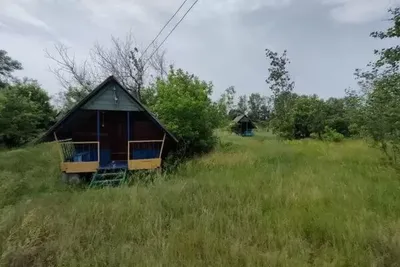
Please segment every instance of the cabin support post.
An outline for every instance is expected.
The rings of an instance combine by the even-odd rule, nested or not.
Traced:
[[[127,111],[127,140],[129,143],[130,139],[130,113],[131,112]]]
[[[160,160],[162,158],[162,154],[163,150],[166,137],[166,133],[164,133],[164,134],[161,147],[159,156]]]
[[[98,145],[97,143],[98,155],[98,162],[100,162],[100,112],[101,111],[97,110],[97,139]]]
[[[130,138],[130,111],[127,111],[127,159],[129,163],[130,157],[130,142],[129,144]]]
[[[100,112],[101,111],[97,110],[97,141],[100,142]]]
[[[61,144],[60,144],[55,131],[54,133],[53,131],[54,138],[57,144],[58,149],[61,161],[62,162],[64,162],[64,157]]]

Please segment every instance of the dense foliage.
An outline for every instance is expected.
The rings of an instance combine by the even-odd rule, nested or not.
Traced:
[[[183,147],[185,154],[189,154],[207,151],[211,149],[214,145],[216,140],[212,132],[219,126],[218,106],[214,104],[210,98],[213,88],[212,84],[200,80],[199,78],[180,69],[176,70],[172,68],[169,73],[167,79],[158,79],[151,87],[148,92],[154,92],[153,97],[149,94],[146,95],[151,99],[150,103],[152,104],[151,109],[166,126],[170,130],[179,138]]]
[[[315,95],[311,96],[299,95],[294,93],[295,84],[291,79],[287,66],[291,63],[285,50],[282,55],[267,49],[266,55],[270,62],[268,81],[272,94],[271,99],[272,104],[269,124],[273,132],[286,139],[295,139],[312,137],[332,141],[341,141],[344,137],[359,136],[370,138],[376,142],[393,162],[397,162],[400,155],[400,75],[399,71],[400,59],[400,46],[395,46],[374,51],[379,58],[368,65],[369,69],[363,71],[359,69],[356,70],[356,76],[360,85],[360,92],[346,90],[346,96],[342,98],[331,98],[324,100]],[[400,9],[396,8],[389,11],[393,25],[385,31],[371,33],[372,37],[380,39],[394,39],[400,37]]]
[[[350,129],[353,122],[350,117],[352,106],[347,104],[348,97],[342,98],[331,98],[324,100],[315,95],[310,96],[293,93],[296,84],[292,81],[287,66],[291,63],[285,50],[282,55],[267,49],[265,54],[270,61],[269,75],[266,82],[269,84],[272,94],[272,101],[273,105],[270,117],[270,126],[273,132],[282,137],[288,139],[294,139],[307,138],[311,137],[330,140],[332,136],[350,136]],[[338,140],[343,138],[334,138]]]
[[[24,83],[18,83],[13,85],[9,85],[0,91],[0,142],[9,147],[19,146],[37,137],[38,134],[46,130],[53,121],[54,123],[55,112],[50,103],[50,98],[47,92],[40,87],[36,82],[29,81]]]
[[[381,78],[375,81],[373,90],[367,95],[367,100],[365,112],[365,129],[368,136],[372,137],[375,142],[377,142],[390,159],[396,162],[400,154],[400,78],[400,74],[394,74]]]
[[[13,76],[13,72],[22,69],[21,63],[7,55],[6,51],[0,49],[0,146],[13,147],[22,145],[37,137],[37,135],[45,130],[54,120],[55,112],[50,102],[50,97],[46,91],[40,87],[36,81],[25,78],[21,80]]]
[[[237,103],[235,103],[236,93],[236,89],[232,86],[227,88],[216,103],[219,111],[219,116],[223,118],[221,125],[228,125],[235,118],[240,115],[245,114],[249,116],[252,121],[260,123],[268,121],[270,113],[270,110],[268,106],[268,98],[257,93],[253,93],[248,96],[244,95],[239,96]]]
[[[400,96],[400,75],[399,71],[400,57],[400,46],[396,46],[374,51],[378,56],[378,60],[369,64],[370,69],[363,72],[358,71],[358,78],[360,78],[360,83],[363,87],[362,95],[365,102],[364,116],[362,121],[365,134],[373,139],[382,149],[393,163],[397,163],[400,155],[400,108],[399,104]],[[385,31],[372,33],[371,37],[382,39],[396,39],[400,37],[400,8],[390,9],[392,26]]]
[[[22,64],[18,61],[13,59],[9,56],[8,56],[6,51],[0,49],[0,88],[4,87],[7,85],[9,81],[13,79],[12,73],[17,70],[21,70],[22,68]]]

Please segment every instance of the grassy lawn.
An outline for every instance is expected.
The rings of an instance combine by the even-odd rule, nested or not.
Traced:
[[[0,264],[6,266],[378,266],[400,266],[400,176],[388,166],[383,165],[380,153],[361,141],[347,141],[337,144],[314,141],[281,142],[266,133],[260,133],[252,138],[242,138],[226,134],[220,134],[224,144],[213,153],[185,164],[177,173],[158,178],[153,185],[138,184],[130,187],[87,190],[68,188],[59,180],[57,151],[50,145],[0,153]]]

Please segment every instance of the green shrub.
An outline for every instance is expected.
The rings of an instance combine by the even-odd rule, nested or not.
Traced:
[[[218,139],[213,135],[214,131],[218,126],[220,119],[217,115],[217,108],[210,99],[212,92],[213,85],[204,81],[199,80],[199,78],[180,69],[176,70],[172,68],[171,69],[166,80],[158,79],[152,88],[156,95],[152,108],[159,118],[177,137],[180,141],[180,154],[185,156],[210,151],[215,145]]]
[[[225,152],[232,152],[237,150],[238,149],[238,145],[233,143],[234,142],[227,141],[229,142],[219,140],[218,144],[216,148],[218,151]]]
[[[320,135],[316,133],[311,133],[310,136],[311,139],[320,139]]]
[[[53,122],[55,116],[55,112],[50,103],[50,98],[47,92],[43,89],[35,82],[27,81],[27,82],[10,85],[0,91],[0,142],[7,147],[15,147],[25,144],[35,138]]]
[[[322,136],[323,139],[327,141],[338,142],[339,142],[343,141],[344,137],[344,135],[329,127],[325,127],[325,131],[323,135]]]
[[[238,124],[232,121],[231,121],[227,128],[228,131],[232,133],[239,133],[240,130]]]
[[[263,130],[264,131],[268,130],[269,126],[269,121],[260,121],[258,122],[257,123],[257,127],[259,130]]]
[[[361,126],[355,123],[353,123],[349,125],[349,128],[350,136],[359,137],[361,134],[362,128],[360,127]]]

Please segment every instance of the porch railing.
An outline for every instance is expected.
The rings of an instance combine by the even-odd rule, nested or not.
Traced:
[[[99,142],[92,141],[82,142],[74,142],[70,139],[66,140],[62,140],[58,141],[59,146],[60,150],[60,154],[62,162],[99,162],[100,156],[100,149]]]
[[[128,141],[128,161],[133,160],[156,159],[157,159],[161,158],[164,146],[165,140],[165,134],[163,140],[142,140]]]

